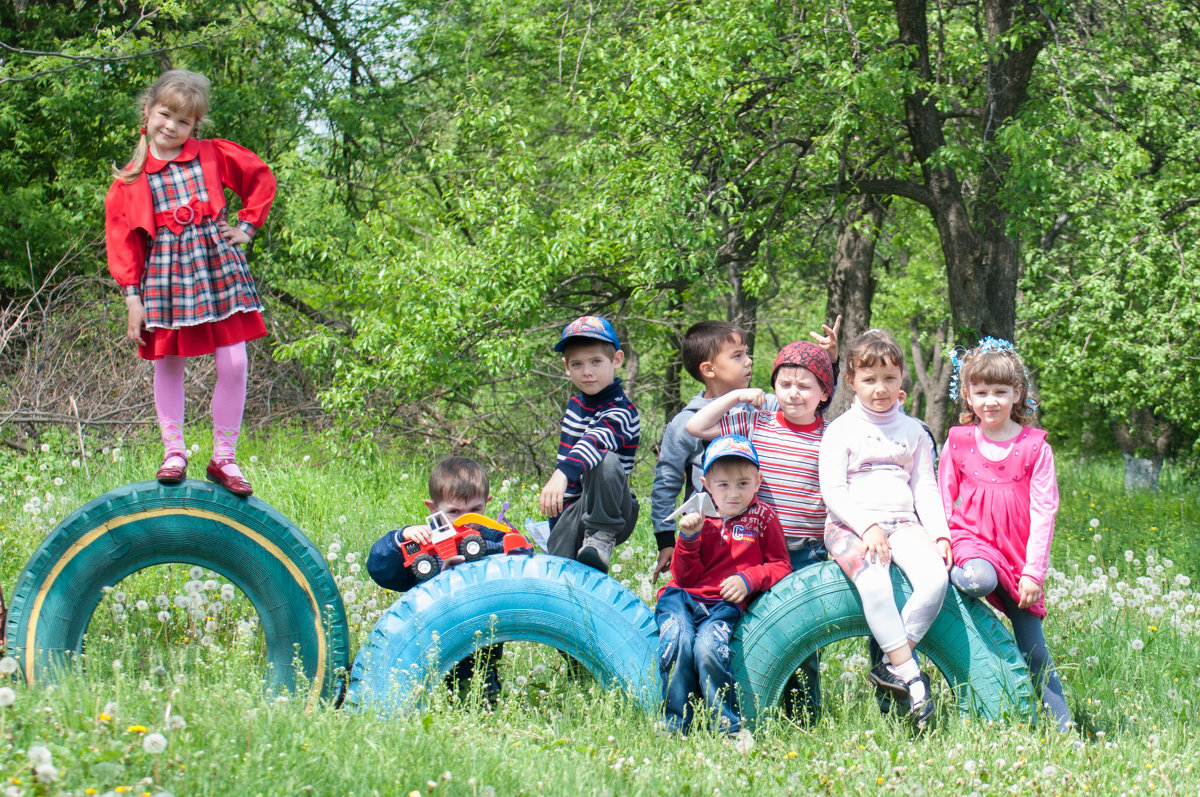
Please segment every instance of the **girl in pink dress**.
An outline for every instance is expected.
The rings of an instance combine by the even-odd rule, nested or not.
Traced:
[[[973,597],[984,597],[1010,618],[1015,639],[1029,666],[1034,683],[1048,712],[1064,732],[1072,725],[1060,679],[1053,664],[1042,629],[1045,611],[1043,586],[1059,501],[1053,455],[1044,431],[1031,427],[1037,407],[1025,367],[1010,342],[989,337],[960,357],[954,357],[956,371],[950,395],[962,404],[961,425],[951,429],[940,460],[939,485],[951,532],[953,561],[949,579],[961,592]]]
[[[127,337],[139,347],[139,356],[154,362],[154,398],[166,456],[155,477],[164,484],[176,484],[186,477],[187,461],[183,435],[185,358],[213,354],[218,374],[211,405],[214,428],[214,454],[207,468],[208,477],[237,495],[248,496],[253,491],[234,460],[244,410],[248,365],[246,342],[266,335],[261,305],[243,248],[265,221],[275,195],[275,179],[266,164],[246,148],[222,139],[200,140],[191,137],[209,109],[209,80],[184,69],[164,73],[142,97],[142,126],[138,143],[128,166],[117,171],[105,201],[107,254],[110,272],[123,288],[128,314]],[[225,188],[240,196],[243,205],[235,226],[226,221]]]

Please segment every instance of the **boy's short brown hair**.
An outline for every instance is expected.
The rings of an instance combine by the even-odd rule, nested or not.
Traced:
[[[452,499],[467,501],[490,496],[489,480],[485,469],[474,460],[467,457],[455,456],[443,459],[436,464],[429,478],[428,487],[430,500],[437,506]]]
[[[874,328],[865,331],[856,337],[849,347],[847,358],[847,380],[853,380],[855,372],[858,368],[892,365],[899,367],[903,374],[905,370],[905,360],[903,351],[893,336],[885,330]]]
[[[722,347],[727,344],[745,344],[746,334],[742,328],[730,322],[710,321],[702,321],[691,326],[686,332],[680,347],[682,363],[686,371],[698,382],[704,382],[700,369],[701,363],[712,361],[720,352]]]

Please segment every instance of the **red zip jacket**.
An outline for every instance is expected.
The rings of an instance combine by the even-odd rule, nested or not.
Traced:
[[[699,533],[691,538],[678,535],[671,566],[672,578],[659,593],[671,586],[682,588],[700,602],[717,603],[721,601],[720,585],[728,576],[737,575],[744,579],[749,591],[747,599],[738,605],[744,610],[756,595],[772,587],[792,571],[782,528],[773,509],[756,498],[742,513],[731,518],[706,518]]]

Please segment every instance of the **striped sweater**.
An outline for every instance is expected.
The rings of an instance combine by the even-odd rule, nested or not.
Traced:
[[[611,451],[619,457],[627,477],[632,470],[640,437],[640,418],[637,410],[623,390],[620,378],[615,378],[613,383],[594,395],[580,394],[572,397],[567,404],[561,426],[556,468],[567,476],[568,484],[564,494],[564,508],[582,496],[581,478],[583,474],[600,463],[606,453]]]

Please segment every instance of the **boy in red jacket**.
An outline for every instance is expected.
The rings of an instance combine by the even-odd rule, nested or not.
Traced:
[[[757,454],[751,441],[740,435],[726,435],[713,440],[704,454],[702,482],[711,499],[718,517],[707,517],[693,511],[680,518],[678,536],[671,566],[672,578],[659,593],[655,617],[660,630],[659,655],[666,727],[671,731],[686,732],[692,723],[691,696],[702,697],[722,731],[738,739],[742,720],[737,713],[729,643],[734,630],[751,598],[774,585],[791,571],[786,542],[775,511],[755,498],[761,482]]]

